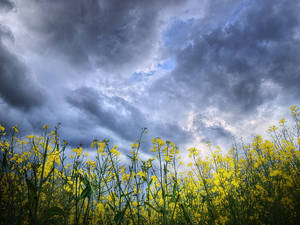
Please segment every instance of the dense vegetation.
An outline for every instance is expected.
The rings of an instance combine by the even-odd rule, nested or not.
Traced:
[[[139,159],[139,152],[146,129],[142,129],[140,138],[132,144],[129,157],[131,163],[127,164],[120,162],[118,146],[111,146],[108,140],[94,140],[91,146],[97,153],[97,157],[91,161],[82,147],[74,148],[71,155],[66,153],[68,144],[60,139],[57,129],[51,132],[48,127],[44,125],[44,133],[40,136],[31,135],[20,139],[17,125],[7,131],[0,125],[0,224],[147,224],[291,224],[299,224],[300,196],[300,154],[299,150],[300,138],[300,107],[292,106],[291,111],[295,124],[291,127],[287,127],[285,119],[280,120],[278,127],[270,126],[270,140],[265,140],[258,135],[251,144],[236,144],[224,155],[219,148],[215,149],[208,143],[211,153],[209,157],[200,157],[199,150],[195,148],[188,149],[191,162],[186,165],[181,162],[179,151],[174,143],[157,138],[152,139],[153,146],[151,150],[155,156],[145,161]]]

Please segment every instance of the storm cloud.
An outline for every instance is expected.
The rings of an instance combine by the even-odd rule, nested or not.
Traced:
[[[12,10],[14,7],[14,5],[11,1],[7,0],[1,0],[0,3],[0,12],[3,11],[1,12],[6,12]]]
[[[110,138],[120,143],[122,149],[137,138],[141,127],[147,127],[149,131],[148,144],[152,137],[160,136],[173,141],[184,148],[194,145],[200,145],[209,139],[227,149],[233,138],[262,131],[285,113],[290,105],[299,104],[300,86],[300,2],[295,0],[225,0],[221,1],[171,0],[164,1],[114,0],[52,0],[17,0],[13,1],[3,0],[0,4],[0,122],[7,126],[17,123],[24,127],[24,133],[37,132],[44,123],[50,124],[52,128],[60,122],[62,135],[74,146],[81,144],[86,147],[94,137]]]
[[[193,98],[198,104],[205,104],[209,105],[213,104],[227,110],[235,108],[244,113],[254,110],[265,102],[274,99],[280,92],[274,92],[272,86],[277,85],[290,94],[293,94],[294,99],[299,97],[300,72],[299,67],[300,42],[299,35],[299,3],[296,1],[265,1],[261,2],[252,2],[245,10],[241,16],[240,20],[235,21],[213,29],[205,34],[200,34],[194,31],[189,37],[191,42],[186,47],[176,52],[176,58],[177,66],[172,74],[174,86],[179,86],[192,94],[189,98]],[[194,30],[199,30],[198,27],[202,25],[200,21],[193,25]]]
[[[5,102],[11,106],[20,108],[24,110],[28,110],[33,107],[41,106],[43,102],[43,96],[40,89],[36,85],[31,79],[28,70],[25,65],[21,62],[19,58],[7,49],[3,43],[5,38],[6,39],[13,42],[13,34],[5,27],[0,24],[0,96]]]
[[[84,116],[95,122],[92,127],[100,126],[114,132],[118,137],[128,141],[135,140],[138,136],[141,128],[145,127],[148,129],[156,131],[156,135],[163,136],[166,138],[171,139],[175,138],[182,141],[188,139],[187,134],[176,124],[168,124],[150,123],[140,110],[121,97],[109,97],[102,94],[90,87],[82,87],[70,92],[66,99],[69,104],[76,109],[79,110],[83,117]]]
[[[50,1],[45,0],[39,1],[30,0],[32,3],[26,6],[32,10],[34,16],[25,13],[21,16],[28,21],[27,26],[41,36],[43,43],[49,51],[56,51],[65,56],[73,66],[77,66],[90,68],[94,66],[103,69],[112,75],[116,71],[118,76],[126,76],[129,71],[133,73],[145,63],[158,47],[159,31],[160,23],[159,19],[162,13],[184,4],[185,0],[150,1],[128,0],[103,0],[105,1],[91,0],[84,1],[78,0],[70,0],[62,1],[58,0]]]

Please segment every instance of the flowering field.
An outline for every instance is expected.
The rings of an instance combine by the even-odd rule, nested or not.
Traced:
[[[208,157],[200,157],[199,150],[195,148],[188,149],[192,164],[181,162],[179,150],[174,143],[157,138],[152,139],[153,147],[149,150],[155,156],[145,161],[139,159],[139,152],[146,129],[142,129],[140,138],[132,144],[129,157],[131,163],[125,164],[121,162],[117,145],[112,147],[108,140],[94,140],[91,146],[98,155],[94,160],[89,159],[85,150],[81,147],[73,149],[71,155],[65,153],[69,145],[58,136],[57,129],[50,131],[48,126],[44,126],[44,133],[40,136],[28,136],[22,139],[17,126],[7,130],[0,125],[0,224],[164,224],[299,224],[300,204],[300,107],[292,106],[291,111],[295,124],[288,128],[285,119],[280,120],[278,127],[273,126],[269,128],[270,140],[265,140],[258,136],[249,144],[235,144],[227,154],[223,154],[219,148],[214,149],[208,144],[212,154]]]

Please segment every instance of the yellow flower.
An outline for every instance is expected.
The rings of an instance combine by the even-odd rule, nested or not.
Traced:
[[[156,176],[151,176],[151,179],[153,183],[156,183],[158,179],[157,178]]]
[[[33,135],[29,135],[28,134],[27,139],[34,139],[34,136]]]
[[[72,152],[75,153],[80,157],[83,151],[82,147],[80,147],[78,148],[72,149]]]
[[[111,151],[112,154],[118,157],[120,156],[120,152],[115,149],[117,147],[116,145],[115,148],[112,148]]]
[[[280,175],[282,173],[278,170],[274,170],[270,172],[270,176],[273,177]]]
[[[273,125],[274,126],[269,127],[268,131],[271,132],[273,132],[277,130],[277,127]]]
[[[142,178],[146,178],[146,173],[144,171],[140,171],[136,174],[138,175]]]
[[[5,129],[0,123],[0,131],[3,132],[5,131]]]
[[[287,121],[286,122],[285,118],[282,118],[279,122],[280,126],[283,126]]]
[[[132,142],[131,148],[132,148],[135,149],[133,148],[138,149],[139,148],[139,144],[134,142],[133,144]]]
[[[100,202],[98,203],[97,203],[96,207],[96,211],[98,216],[104,214],[105,210],[105,206]]]
[[[18,133],[19,132],[18,127],[18,125],[16,125],[11,128],[13,129],[15,133]]]
[[[124,181],[128,181],[130,177],[130,175],[128,174],[123,174],[122,177],[123,182]]]
[[[165,156],[165,161],[169,163],[170,161],[171,163],[171,158],[169,156]]]
[[[93,160],[90,160],[86,161],[86,163],[87,165],[92,167],[96,167],[96,162],[92,161]]]
[[[125,167],[123,165],[120,169],[119,174],[120,172],[120,174],[125,172]]]
[[[164,141],[160,138],[153,138],[152,141],[153,144],[159,144],[157,145],[161,146],[165,145],[165,141]]]
[[[7,147],[5,148],[9,148],[10,146],[9,142],[7,141],[3,144]]]

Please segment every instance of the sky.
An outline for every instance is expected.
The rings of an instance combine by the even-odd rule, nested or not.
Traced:
[[[130,150],[130,144],[139,136],[141,127],[147,127],[149,132],[145,138],[148,142],[155,137],[171,140],[182,149],[194,146],[200,148],[209,140],[225,149],[229,148],[234,139],[245,138],[264,132],[268,127],[289,114],[289,107],[300,103],[300,1],[294,0],[104,0],[0,0],[0,124],[7,127],[18,124],[22,134],[39,133],[43,124],[49,124],[52,128],[59,123],[61,135],[73,146],[79,145],[88,146],[94,138],[110,138],[112,142],[118,144],[124,154]],[[144,154],[148,154],[145,147]]]

